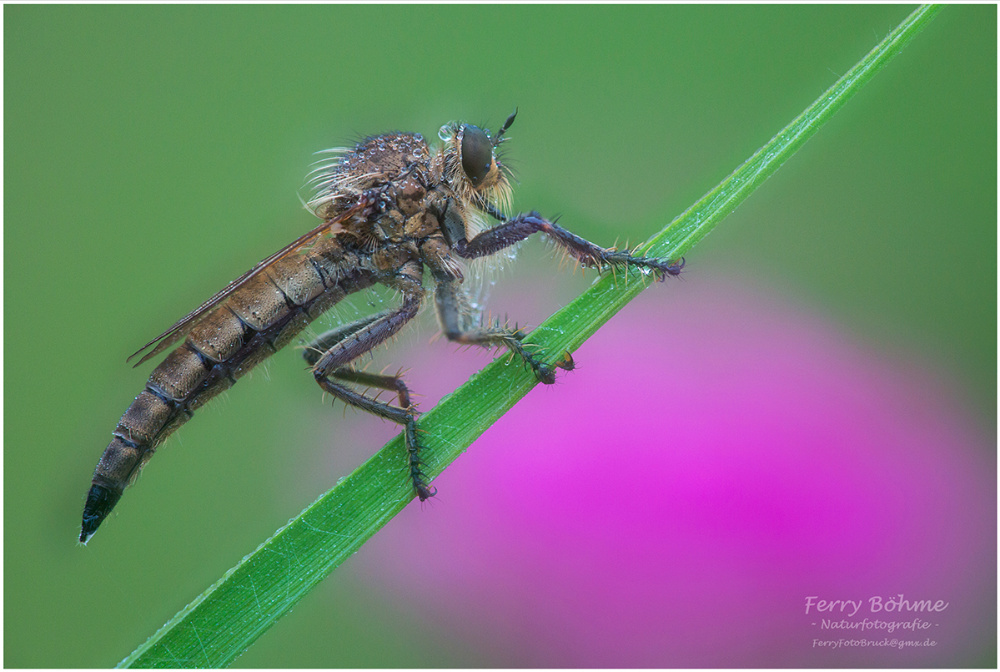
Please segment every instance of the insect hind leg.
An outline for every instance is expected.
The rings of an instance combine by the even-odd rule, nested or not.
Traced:
[[[336,327],[322,334],[306,345],[303,351],[303,357],[310,366],[315,366],[322,356],[330,349],[374,322],[398,311],[397,307],[359,319],[354,322]]]
[[[421,449],[416,428],[416,412],[410,401],[409,390],[399,376],[387,376],[360,372],[348,366],[350,362],[373,349],[393,335],[418,312],[420,301],[420,293],[408,294],[400,307],[374,315],[325,333],[308,346],[304,353],[305,359],[312,365],[314,377],[321,388],[343,402],[403,426],[411,480],[418,495],[422,501],[435,495],[435,490],[429,486],[422,470]],[[395,391],[398,397],[399,407],[386,403],[348,387],[345,383],[351,383]]]
[[[411,480],[421,502],[436,495],[436,490],[427,484],[427,479],[422,469],[421,446],[418,439],[416,423],[416,413],[409,399],[409,391],[402,379],[397,376],[386,376],[366,373],[347,368],[341,368],[332,372],[326,377],[316,379],[321,388],[344,402],[378,416],[403,425]],[[334,378],[371,387],[397,391],[400,406],[394,406],[365,395],[335,381]]]

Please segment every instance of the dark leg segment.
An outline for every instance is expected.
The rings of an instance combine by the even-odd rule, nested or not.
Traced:
[[[555,369],[527,351],[522,341],[528,332],[516,327],[511,329],[498,323],[488,326],[470,324],[468,305],[460,282],[456,280],[439,280],[435,292],[436,307],[443,332],[448,339],[457,343],[487,347],[502,346],[521,357],[532,369],[539,381],[546,384],[552,384],[555,380]],[[574,363],[568,351],[554,367],[572,370]]]
[[[321,357],[331,348],[368,325],[399,310],[395,308],[362,318],[356,321],[325,332],[308,344],[303,352],[303,357],[310,366],[315,366]]]
[[[396,392],[399,406],[405,409],[411,406],[408,387],[399,375],[394,376],[378,374],[373,374],[356,370],[348,367],[343,367],[330,374],[333,378],[356,384]]]
[[[350,368],[348,364],[360,356],[370,351],[389,338],[417,314],[421,300],[420,291],[404,293],[404,302],[399,308],[383,312],[324,334],[306,349],[304,356],[313,366],[313,374],[322,389],[346,403],[403,426],[408,455],[411,480],[420,499],[424,500],[434,495],[435,491],[429,486],[421,468],[420,447],[417,435],[415,412],[410,402],[408,387],[398,377],[363,373]],[[400,406],[393,406],[354,390],[342,383],[352,383],[396,391]],[[325,352],[319,353],[320,347],[326,347]]]
[[[668,275],[679,275],[684,264],[683,260],[668,260],[645,257],[635,257],[627,252],[602,248],[544,218],[537,211],[519,215],[479,234],[471,240],[460,240],[452,247],[459,256],[470,259],[491,255],[516,243],[537,232],[545,233],[583,264],[594,267],[627,265],[648,268],[656,272],[661,280]]]
[[[360,325],[355,331],[349,332],[338,342],[333,345],[317,358],[312,369],[318,380],[326,376],[336,369],[347,364],[373,349],[395,334],[411,319],[415,316],[419,308],[421,299],[419,294],[405,296],[403,305],[398,309],[378,314],[365,324]],[[329,337],[329,331],[323,338]]]
[[[422,502],[436,493],[434,488],[429,486],[423,473],[414,411],[410,401],[408,388],[398,376],[388,376],[359,372],[349,368],[340,368],[331,373],[327,379],[317,379],[322,388],[344,402],[404,426],[411,481]],[[396,407],[374,399],[335,382],[331,378],[378,388],[396,391],[400,406]]]

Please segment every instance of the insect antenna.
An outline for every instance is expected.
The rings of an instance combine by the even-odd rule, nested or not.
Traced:
[[[516,107],[514,112],[510,114],[492,142],[494,147],[498,146],[503,141],[503,137],[505,133],[513,123],[518,111]]]

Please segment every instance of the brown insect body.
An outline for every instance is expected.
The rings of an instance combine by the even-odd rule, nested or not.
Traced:
[[[435,280],[435,302],[444,333],[452,341],[489,347],[501,345],[519,354],[543,383],[554,381],[554,368],[520,346],[525,333],[498,325],[483,326],[473,319],[463,287],[463,259],[490,255],[542,230],[587,265],[629,264],[650,268],[659,275],[679,273],[681,264],[599,248],[533,213],[508,219],[500,211],[509,201],[509,181],[495,151],[514,118],[513,114],[495,138],[475,126],[451,123],[442,128],[443,147],[433,153],[419,134],[393,133],[369,138],[317,170],[316,193],[308,205],[324,223],[285,248],[267,258],[132,356],[148,351],[136,365],[164,351],[186,335],[186,339],[154,369],[146,385],[121,418],[95,470],[85,506],[80,541],[86,543],[157,448],[203,404],[231,386],[250,369],[293,340],[312,321],[349,294],[380,284],[396,289],[402,297],[401,305],[329,331],[315,340],[304,353],[321,388],[343,401],[405,426],[410,477],[421,500],[434,494],[421,471],[415,414],[406,385],[398,377],[371,374],[351,368],[350,363],[389,338],[417,313],[425,294],[422,282],[425,267]],[[396,406],[355,391],[348,383],[391,390],[399,396]],[[573,361],[567,354],[553,366],[570,370]],[[484,228],[487,214],[501,221],[495,228]]]

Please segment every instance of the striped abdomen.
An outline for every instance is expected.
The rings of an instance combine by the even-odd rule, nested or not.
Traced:
[[[347,295],[375,284],[375,274],[363,268],[356,254],[345,251],[334,236],[316,241],[308,249],[277,260],[241,286],[194,325],[183,344],[176,348],[154,369],[146,385],[121,418],[95,470],[85,506],[80,541],[87,542],[161,442],[193,416],[193,411],[232,385],[249,370],[291,341],[306,325]]]

